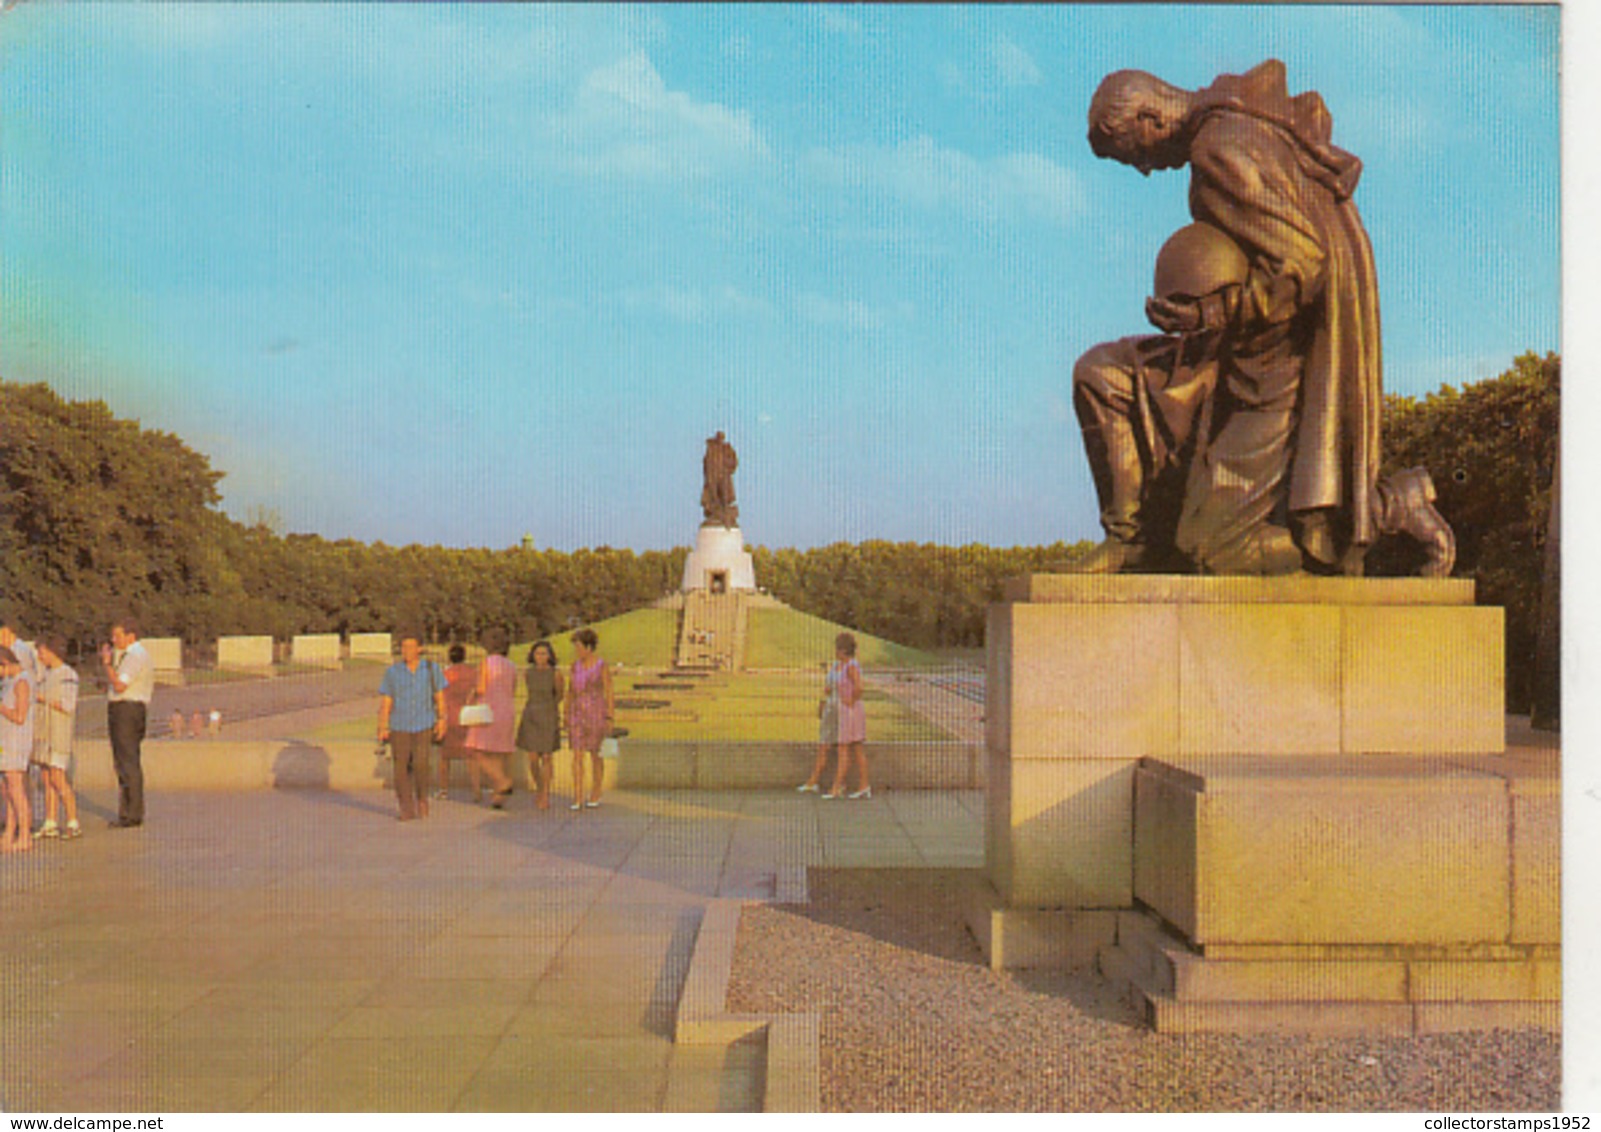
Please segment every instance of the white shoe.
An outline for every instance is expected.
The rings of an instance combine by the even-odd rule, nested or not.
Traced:
[[[61,835],[64,839],[72,839],[80,837],[83,833],[80,824],[76,821],[71,821],[64,829]]]
[[[822,793],[820,800],[839,800],[845,796],[842,794],[829,792],[831,793]]]
[[[849,799],[871,799],[872,795],[871,787],[868,787],[848,795]]]
[[[583,804],[578,801],[574,801],[569,807],[570,810],[575,811],[579,811],[583,808]]]
[[[797,792],[804,793],[820,793],[820,786],[813,784],[804,784],[796,788]]]
[[[38,838],[56,838],[60,836],[60,832],[56,822],[52,821],[46,821],[40,827],[32,836]]]

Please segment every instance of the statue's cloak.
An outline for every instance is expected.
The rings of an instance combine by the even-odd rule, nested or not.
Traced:
[[[1359,557],[1376,536],[1372,499],[1380,462],[1379,430],[1382,396],[1382,372],[1377,281],[1370,243],[1351,196],[1361,172],[1360,160],[1330,144],[1331,120],[1323,101],[1314,91],[1288,97],[1284,65],[1271,59],[1242,76],[1226,75],[1200,93],[1198,109],[1190,116],[1191,214],[1231,234],[1253,262],[1244,297],[1245,328],[1299,322],[1300,397],[1288,505],[1292,513],[1329,508],[1347,521],[1336,525],[1344,553]]]

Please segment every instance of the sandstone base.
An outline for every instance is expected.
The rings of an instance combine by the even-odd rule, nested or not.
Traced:
[[[1121,980],[1157,1029],[1418,1031],[1505,1025],[1555,1025],[1560,1015],[1559,792],[1556,752],[1504,752],[1502,611],[1474,606],[1470,580],[1295,578],[1281,579],[1038,576],[1014,580],[988,617],[986,873],[990,884],[969,901],[968,924],[994,967],[1081,966],[1090,952],[1105,975]]]

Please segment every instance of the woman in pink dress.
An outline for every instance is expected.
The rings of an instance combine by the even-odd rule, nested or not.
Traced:
[[[835,779],[831,791],[824,798],[836,799],[845,795],[847,770],[853,760],[859,768],[859,789],[848,796],[853,799],[871,799],[867,762],[863,746],[866,736],[865,707],[862,700],[863,682],[860,667],[855,656],[857,649],[856,640],[851,633],[840,633],[836,639],[836,662],[830,673],[829,683],[838,693],[838,761]]]
[[[507,772],[507,761],[514,748],[515,720],[514,705],[516,671],[506,654],[509,647],[508,634],[501,628],[492,628],[484,635],[483,642],[487,655],[480,665],[474,698],[475,702],[488,705],[493,717],[492,723],[469,727],[466,748],[492,786],[492,807],[501,809],[514,788]]]
[[[566,718],[568,736],[573,752],[573,777],[574,797],[570,810],[599,807],[603,782],[604,762],[600,753],[601,743],[611,731],[614,715],[613,687],[610,670],[604,659],[597,655],[598,637],[592,629],[583,628],[572,634],[576,657],[567,683]],[[584,789],[584,765],[587,753],[592,771],[592,790],[586,801]]]

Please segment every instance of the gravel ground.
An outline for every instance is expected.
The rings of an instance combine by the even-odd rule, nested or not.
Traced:
[[[1326,1038],[1301,1036],[1161,1035],[1148,1032],[1107,984],[1089,974],[990,971],[965,925],[953,893],[961,874],[936,870],[811,870],[809,905],[749,905],[742,914],[728,998],[732,1012],[820,1012],[822,1103],[824,1111],[1363,1111],[1548,1112],[1560,1109],[1560,1038],[1532,1030],[1407,1037]]]

